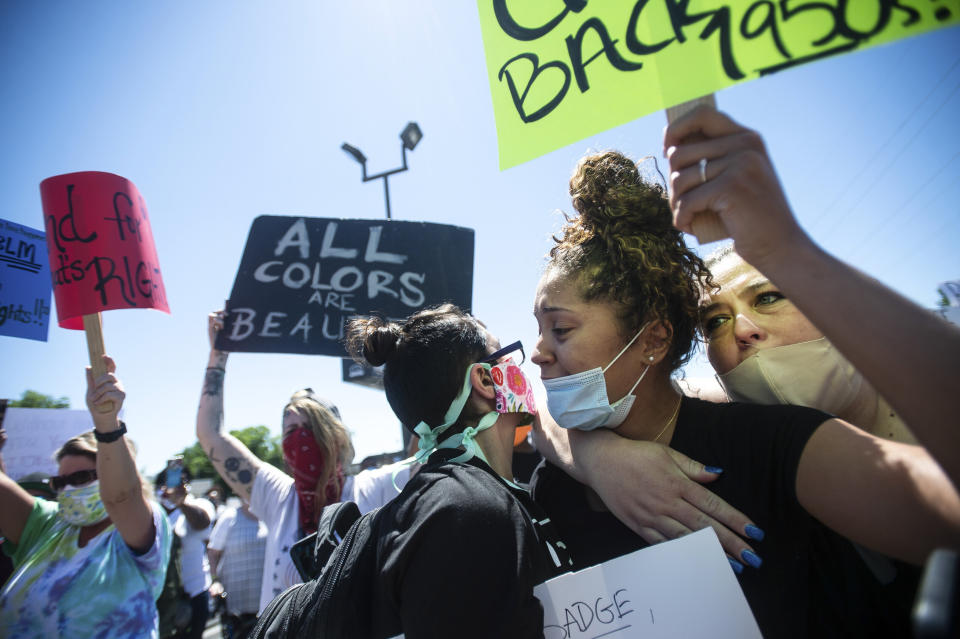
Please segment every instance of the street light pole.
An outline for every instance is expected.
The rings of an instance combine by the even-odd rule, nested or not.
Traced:
[[[358,148],[347,143],[342,144],[341,149],[353,157],[362,166],[362,183],[377,179],[383,179],[386,210],[386,219],[392,219],[391,214],[388,179],[390,175],[403,172],[408,170],[406,154],[407,149],[413,150],[422,138],[422,133],[416,122],[409,122],[400,135],[402,143],[401,149],[402,161],[402,167],[386,171],[373,175],[367,175],[366,162],[366,157]]]

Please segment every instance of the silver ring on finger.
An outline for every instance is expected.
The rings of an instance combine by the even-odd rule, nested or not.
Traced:
[[[699,171],[700,179],[702,184],[707,182],[707,178],[706,171],[708,162],[707,158],[701,158],[699,161]]]

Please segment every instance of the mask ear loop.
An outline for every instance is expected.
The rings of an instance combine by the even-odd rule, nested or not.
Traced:
[[[639,331],[607,366],[601,370],[604,373],[628,350],[650,324],[650,322],[648,322],[643,325]],[[625,396],[620,401],[633,394],[633,393],[652,366],[648,364],[643,372]]]
[[[644,331],[650,323],[649,321],[643,325],[639,331],[626,345],[615,357],[607,366],[602,369],[603,374],[627,351],[634,343]]]
[[[418,452],[414,457],[416,461],[423,463],[433,451],[437,449],[438,437],[457,421],[470,395],[472,388],[470,377],[474,366],[490,366],[482,364],[471,364],[467,369],[464,377],[464,381],[461,391],[451,404],[444,416],[444,423],[432,428],[422,421],[414,428],[414,432],[419,436]]]

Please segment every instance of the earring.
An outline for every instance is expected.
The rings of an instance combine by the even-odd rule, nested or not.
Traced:
[[[652,355],[651,354],[648,358],[648,360],[652,362],[654,360],[654,356]]]

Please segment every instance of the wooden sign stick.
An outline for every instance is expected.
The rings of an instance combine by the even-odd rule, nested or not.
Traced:
[[[105,350],[100,313],[83,315],[83,322],[94,381],[107,372],[103,357]],[[107,413],[113,411],[113,401],[96,406],[99,413]]]
[[[704,211],[696,215],[691,225],[693,233],[701,245],[727,238],[729,236],[719,216],[714,211]],[[666,109],[668,125],[702,104],[716,108],[715,94],[711,93],[696,99],[682,103]],[[684,141],[697,141],[692,136]]]

